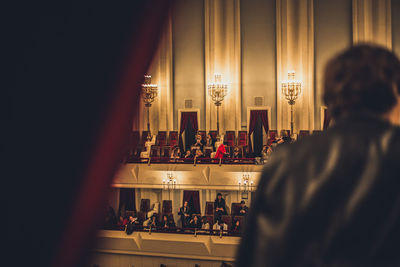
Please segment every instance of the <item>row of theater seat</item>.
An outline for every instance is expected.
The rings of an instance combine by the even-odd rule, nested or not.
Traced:
[[[234,221],[239,220],[242,226],[244,222],[244,218],[239,212],[241,204],[239,203],[231,203],[231,215],[224,215],[220,218],[228,225],[229,229]],[[139,212],[131,211],[126,211],[126,216],[133,215],[137,215],[138,219],[141,224],[147,219],[146,215],[150,210],[150,199],[141,199]],[[162,200],[161,211],[158,215],[160,217],[157,219],[161,220],[164,215],[168,216],[172,220],[176,221],[172,212],[172,200]],[[207,219],[211,227],[215,223],[214,216],[214,202],[206,202],[204,215]],[[198,213],[194,213],[193,215],[202,216],[202,215]]]
[[[152,149],[150,156],[153,157],[169,157],[173,148],[179,145],[179,136],[177,131],[158,131],[156,138],[156,142]],[[226,131],[224,135],[224,140],[227,144],[227,149],[229,153],[231,148],[236,146],[241,149],[243,155],[248,152],[248,131],[238,131],[236,136],[236,131]],[[148,131],[143,131],[140,135],[140,131],[132,131],[129,142],[127,146],[127,151],[128,157],[138,157],[143,150],[148,135]],[[267,144],[270,145],[273,141],[277,139],[278,135],[277,130],[269,130]],[[309,135],[311,131],[305,130],[299,130],[299,138]],[[205,142],[206,139],[206,131],[202,130],[197,131]],[[215,139],[217,135],[217,131],[210,131],[211,134]],[[314,130],[313,133],[321,131]],[[290,134],[290,130],[286,131]]]

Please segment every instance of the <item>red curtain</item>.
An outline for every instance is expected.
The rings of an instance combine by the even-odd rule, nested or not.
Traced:
[[[192,124],[195,132],[196,132],[198,131],[198,127],[197,112],[182,112],[181,115],[181,119],[179,137],[179,145],[183,150],[183,144],[182,135],[185,130],[187,125],[189,122],[189,120]]]
[[[263,126],[266,133],[268,133],[269,128],[268,119],[268,115],[267,110],[251,110],[250,115],[249,132],[248,136],[249,142],[248,141],[249,146],[249,150],[252,151],[251,135],[254,131],[258,118],[260,118]]]
[[[331,117],[327,109],[324,109],[324,114],[323,129],[324,130],[328,128],[331,121]]]
[[[8,188],[4,205],[9,214],[3,214],[9,230],[5,239],[13,266],[87,266],[83,260],[89,253],[98,228],[102,221],[104,208],[114,173],[118,168],[132,128],[132,119],[136,115],[140,98],[140,86],[156,49],[163,25],[173,0],[149,0],[145,1],[128,1],[123,3],[82,1],[78,3],[60,1],[44,3],[28,1],[16,3],[9,2],[5,19],[11,23],[3,37],[6,44],[13,43],[7,50],[11,61],[6,60],[7,70],[15,73],[4,75],[13,80],[11,91],[13,119],[16,127],[7,127],[17,133],[8,141],[15,152],[7,155],[17,165],[24,161],[25,172],[12,171],[16,177],[10,177],[10,185],[4,183],[2,188]]]
[[[187,204],[192,204],[193,212],[193,213],[200,214],[200,206],[199,195],[199,191],[194,191],[184,190],[183,195],[183,202],[187,201],[189,203]]]

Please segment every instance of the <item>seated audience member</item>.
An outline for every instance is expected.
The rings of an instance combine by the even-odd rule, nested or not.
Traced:
[[[272,153],[272,150],[270,146],[266,145],[264,145],[263,148],[262,152],[261,152],[263,160],[265,161],[269,160],[270,157]]]
[[[216,219],[217,220],[221,219],[222,215],[227,215],[225,200],[225,199],[222,198],[222,194],[220,193],[218,193],[214,203],[214,206],[215,210],[214,215]]]
[[[195,157],[196,159],[199,158],[204,158],[203,152],[199,149],[197,150],[196,151]]]
[[[215,151],[215,140],[212,136],[210,132],[209,132],[206,137],[206,141],[205,146],[208,147],[212,147],[213,151]]]
[[[131,215],[130,214],[127,225],[126,226],[126,234],[130,235],[131,234],[132,234],[135,229],[136,229],[139,224],[138,218],[134,217]]]
[[[226,149],[225,147],[226,143],[222,143],[219,145],[214,158],[219,159],[221,159],[228,156],[228,152],[227,154]]]
[[[122,215],[120,216],[119,217],[119,221],[117,222],[117,226],[123,227],[127,225],[128,223],[128,219],[123,217]]]
[[[107,228],[111,228],[117,224],[117,217],[116,217],[114,209],[110,206],[109,205],[106,209],[106,213],[104,221],[104,223],[103,227]]]
[[[213,230],[222,230],[227,231],[228,229],[228,225],[224,223],[221,219],[217,219],[219,220],[216,220],[216,222],[213,226]]]
[[[277,150],[273,160],[264,169],[258,184],[257,194],[247,219],[245,233],[238,250],[235,267],[270,266],[349,266],[354,267],[377,266],[400,266],[400,255],[398,248],[400,237],[399,187],[400,143],[400,61],[394,53],[384,47],[368,44],[354,45],[330,59],[326,64],[323,85],[323,99],[335,124],[325,131],[304,138],[292,146],[283,146]]]
[[[194,215],[192,219],[190,220],[189,225],[190,228],[194,228],[201,229],[202,225],[202,224],[197,215]]]
[[[248,207],[246,205],[244,200],[243,199],[240,203],[241,205],[239,209],[239,214],[242,215],[246,215],[248,212]]]
[[[183,207],[181,207],[179,213],[178,211],[178,215],[180,215],[181,219],[182,227],[187,227],[189,223],[191,216],[192,213],[187,201],[184,201]]]
[[[152,216],[143,223],[143,226],[149,228],[156,229],[158,226],[157,214],[153,214]]]
[[[177,147],[173,149],[170,157],[172,159],[179,159],[181,156],[180,148],[178,147]]]
[[[159,212],[160,203],[159,202],[155,202],[153,205],[153,208],[147,212],[147,218],[149,218],[154,214],[158,214]]]
[[[160,224],[160,229],[163,230],[168,230],[172,227],[173,228],[174,226],[171,221],[167,215],[163,215],[162,220]]]
[[[201,150],[203,150],[204,142],[202,139],[202,136],[199,134],[196,135],[195,143],[191,146],[197,147]]]
[[[236,219],[233,224],[231,228],[231,232],[234,233],[239,233],[241,229],[240,220],[238,219]]]
[[[140,153],[140,157],[143,158],[149,158],[151,150],[151,146],[155,145],[156,139],[156,135],[153,135],[153,137],[150,137],[150,135],[145,143],[145,150]]]
[[[235,147],[233,151],[232,158],[234,159],[241,158],[240,150],[239,147]]]
[[[208,230],[210,229],[210,225],[208,221],[206,216],[203,216],[202,219],[202,224],[201,229],[204,230]]]
[[[185,154],[184,158],[193,158],[193,153],[192,155],[191,150],[187,150]]]
[[[287,130],[281,130],[281,138],[277,140],[277,144],[280,145],[284,144],[288,144],[292,143],[292,140]]]

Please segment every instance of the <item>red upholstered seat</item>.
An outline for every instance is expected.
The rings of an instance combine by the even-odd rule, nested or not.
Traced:
[[[147,141],[148,131],[143,131],[142,134],[140,141],[140,145],[144,146],[146,141]]]
[[[241,228],[242,230],[245,222],[245,216],[234,216],[232,222],[233,223],[235,223],[237,219],[238,221],[239,219]]]
[[[213,130],[210,130],[209,132],[215,141],[217,138],[217,131]]]
[[[214,202],[206,202],[205,211],[205,215],[208,216],[214,216]]]
[[[307,130],[300,130],[299,133],[298,139],[299,137],[299,139],[303,137],[307,136],[311,133]]]
[[[140,212],[137,212],[137,217],[141,225],[146,219],[146,212],[142,211],[138,211]]]
[[[150,157],[160,157],[160,147],[158,146],[153,145],[152,147],[151,145],[151,150]]]
[[[140,207],[140,211],[147,213],[149,211],[150,207],[150,199],[141,199]]]
[[[172,212],[172,200],[163,200],[162,203],[162,214],[171,214]]]
[[[235,131],[226,131],[225,137],[225,141],[226,141],[228,146],[232,147],[236,145],[236,135]]]
[[[240,215],[239,212],[241,204],[239,203],[232,203],[231,206],[231,215],[234,216]]]
[[[222,215],[221,218],[224,223],[228,225],[228,230],[231,229],[232,221],[232,216],[228,215]]]
[[[172,147],[174,147],[178,145],[178,132],[176,131],[170,131],[169,134],[168,144]]]
[[[196,132],[202,136],[202,139],[205,143],[206,141],[206,131],[202,130],[198,130],[200,131]]]
[[[167,132],[165,131],[159,131],[157,135],[157,137],[156,144],[161,147],[167,144]]]
[[[268,146],[271,145],[274,140],[276,140],[277,135],[277,131],[275,130],[269,130],[269,135],[267,143]]]
[[[138,131],[132,131],[130,136],[129,143],[129,155],[134,155],[136,154],[136,150],[138,146],[140,138],[140,132]]]
[[[238,146],[247,146],[248,144],[248,135],[247,131],[239,131],[238,134]]]

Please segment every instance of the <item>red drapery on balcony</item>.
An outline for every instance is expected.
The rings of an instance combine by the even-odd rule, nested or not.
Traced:
[[[248,135],[249,143],[249,150],[252,151],[253,149],[252,147],[251,136],[253,133],[256,126],[257,120],[259,118],[260,118],[263,126],[266,133],[268,133],[269,128],[268,123],[268,114],[267,110],[251,110],[250,113],[249,133]]]
[[[198,131],[198,127],[197,112],[182,112],[181,115],[180,127],[179,138],[179,145],[183,150],[181,151],[184,151],[182,136],[182,135],[186,128],[189,122],[191,122],[195,133]]]

